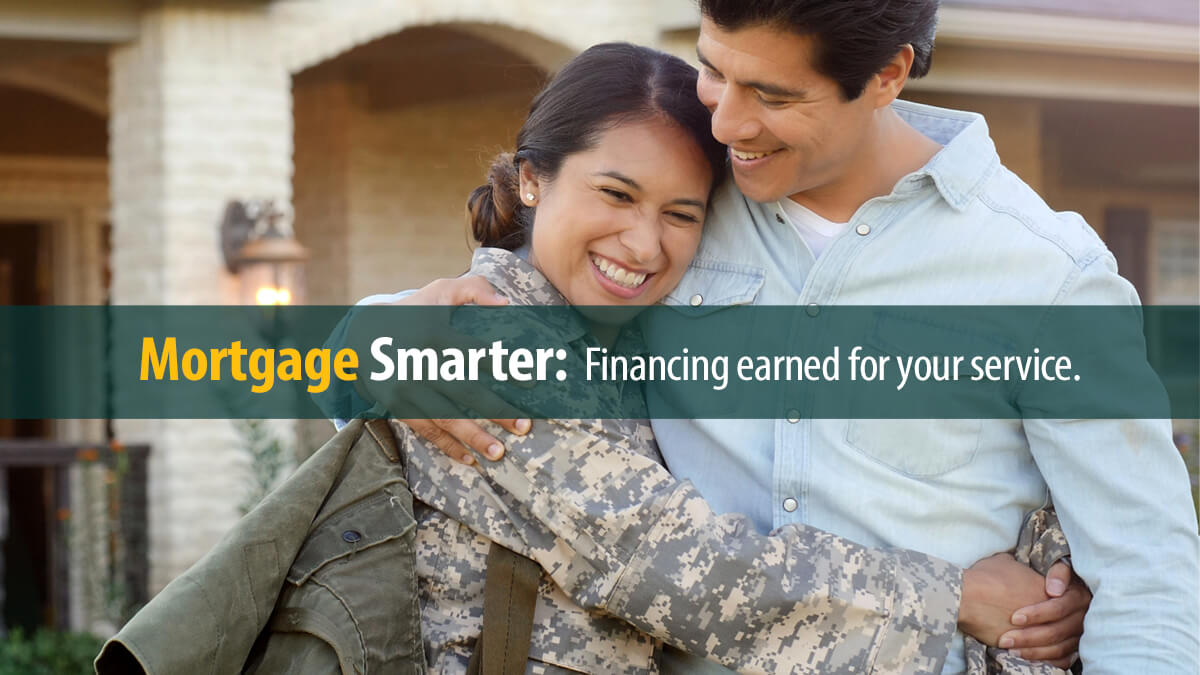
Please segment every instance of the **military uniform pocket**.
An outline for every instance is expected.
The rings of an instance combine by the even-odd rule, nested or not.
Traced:
[[[404,540],[411,550],[412,531],[417,527],[411,509],[411,496],[403,483],[396,483],[333,514],[311,533],[298,553],[288,574],[288,582],[302,584],[327,565],[363,553],[377,546],[395,540]]]
[[[416,523],[412,513],[411,497],[404,482],[393,483],[327,517],[312,531],[294,561],[268,627],[259,673],[421,673],[425,672],[416,582],[414,544]]]

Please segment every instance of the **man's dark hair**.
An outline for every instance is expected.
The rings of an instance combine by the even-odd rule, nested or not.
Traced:
[[[854,100],[862,94],[868,81],[888,63],[905,44],[911,44],[916,53],[909,77],[918,78],[928,73],[932,57],[938,0],[699,0],[702,14],[724,30],[732,31],[753,26],[769,26],[814,38],[814,69],[839,83],[845,100]]]

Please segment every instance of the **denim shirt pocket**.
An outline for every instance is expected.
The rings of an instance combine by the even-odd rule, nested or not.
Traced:
[[[752,304],[764,284],[766,270],[750,265],[697,258],[693,260],[681,281],[663,300],[662,304],[674,307],[689,308],[689,313],[694,316],[711,313],[725,306]]]
[[[932,478],[968,466],[978,453],[983,433],[984,419],[958,418],[938,419],[851,419],[847,421],[845,441],[857,451],[896,472],[914,478]],[[957,326],[933,326],[923,319],[918,322],[887,310],[881,310],[873,329],[864,340],[864,349],[876,356],[889,355],[894,365],[898,359],[929,353],[928,344],[982,345],[993,342],[984,336],[967,333]],[[937,338],[942,335],[947,336],[944,340]]]

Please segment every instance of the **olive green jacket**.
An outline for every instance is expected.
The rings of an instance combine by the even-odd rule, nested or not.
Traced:
[[[99,675],[138,673],[152,675],[258,673],[425,673],[413,563],[415,524],[412,498],[395,438],[386,422],[355,420],[340,431],[243,519],[202,559],[163,589],[106,644],[94,664]]]

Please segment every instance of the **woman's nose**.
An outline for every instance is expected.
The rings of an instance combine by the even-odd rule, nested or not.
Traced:
[[[661,232],[657,214],[639,214],[631,226],[619,235],[619,240],[623,247],[628,251],[633,262],[640,264],[648,263],[656,259],[661,251]]]

